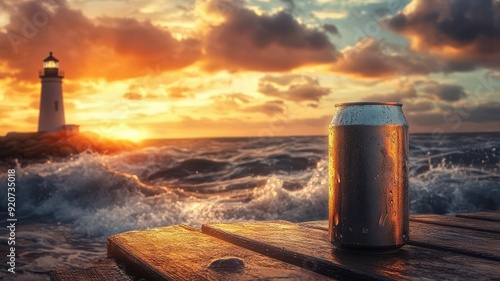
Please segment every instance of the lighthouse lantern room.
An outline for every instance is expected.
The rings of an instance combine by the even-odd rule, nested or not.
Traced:
[[[38,129],[39,132],[65,130],[65,119],[62,86],[62,80],[64,77],[64,73],[59,70],[59,60],[54,57],[51,51],[49,55],[43,62],[43,70],[40,71],[39,76],[41,79],[41,92],[40,107]]]

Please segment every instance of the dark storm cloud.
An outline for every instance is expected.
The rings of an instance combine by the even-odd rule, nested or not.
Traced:
[[[7,11],[10,15],[10,21],[4,32],[0,31],[0,59],[17,72],[16,77],[23,80],[38,81],[36,70],[40,68],[42,60],[47,56],[49,51],[54,51],[54,55],[61,61],[61,67],[68,70],[68,77],[74,78],[97,78],[111,80],[117,80],[147,75],[150,68],[160,72],[182,68],[194,62],[201,57],[200,42],[194,39],[176,40],[169,31],[155,26],[148,22],[141,22],[135,19],[117,18],[101,18],[94,20],[87,18],[82,12],[72,9],[63,1],[18,1],[6,5]]]
[[[237,6],[222,14],[225,18],[225,22],[213,27],[209,31],[205,41],[206,54],[209,61],[206,65],[207,69],[251,70],[264,71],[284,71],[305,65],[313,64],[332,63],[338,55],[335,47],[329,40],[327,35],[319,30],[307,27],[299,23],[289,12],[283,11],[271,15],[267,14],[257,15],[254,11]]]
[[[354,47],[344,50],[340,59],[332,65],[332,70],[336,72],[344,73],[363,78],[381,78],[399,75],[424,74],[440,71],[443,67],[438,60],[429,56],[416,53],[402,46],[388,42],[382,39],[377,40],[369,38],[365,38],[358,42]]]
[[[335,25],[331,24],[330,24],[326,23],[328,24],[323,24],[323,26],[322,26],[324,30],[333,35],[340,35],[340,34],[337,27]]]
[[[473,106],[469,102],[464,103],[452,106],[447,106],[446,109],[440,111],[420,112],[415,111],[406,113],[410,126],[424,126],[444,129],[446,131],[459,131],[463,128],[478,129],[477,124],[500,124],[500,103],[498,102],[480,103]]]
[[[267,75],[260,79],[259,84],[259,92],[272,97],[278,97],[283,99],[297,102],[310,101],[318,102],[322,97],[326,96],[330,93],[330,89],[325,87],[321,87],[318,80],[308,76],[292,75],[286,75],[279,77],[271,76]]]
[[[409,37],[412,42],[412,47],[420,51],[438,53],[451,61],[449,70],[471,69],[475,66],[500,67],[500,1],[490,0],[415,0],[410,5],[411,9],[405,9],[387,21],[389,28],[396,32]]]
[[[500,102],[489,102],[491,103],[487,103],[479,105],[473,112],[472,110],[470,117],[467,119],[472,122],[484,123],[489,122],[500,122]]]
[[[434,82],[428,85],[423,89],[426,93],[434,96],[441,100],[449,102],[453,102],[467,97],[465,90],[462,86],[456,85],[445,84],[441,84]]]
[[[383,94],[376,94],[366,97],[365,100],[373,101],[394,102],[400,102],[404,104],[405,111],[410,113],[430,111],[436,108],[440,108],[441,110],[448,109],[455,107],[458,101],[462,101],[466,102],[467,95],[464,88],[460,85],[444,84],[431,80],[415,80],[411,81],[403,81],[399,83],[394,92]]]

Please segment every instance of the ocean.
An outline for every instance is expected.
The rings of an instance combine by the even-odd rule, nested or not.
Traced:
[[[231,138],[170,140],[147,140],[136,150],[113,155],[86,153],[63,159],[12,167],[16,169],[16,276],[7,272],[7,265],[2,261],[1,280],[49,280],[51,269],[89,266],[91,262],[106,256],[106,237],[126,231],[158,227],[182,223],[197,226],[207,222],[284,219],[296,222],[327,219],[328,205],[328,192],[327,137]],[[439,134],[416,134],[410,136],[410,214],[426,213],[451,214],[461,212],[500,211],[500,133]],[[0,216],[7,218],[7,170],[0,173]],[[5,260],[8,253],[6,219],[3,224],[0,240],[0,252]]]

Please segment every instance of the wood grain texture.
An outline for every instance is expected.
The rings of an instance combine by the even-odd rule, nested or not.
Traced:
[[[120,234],[108,238],[108,256],[122,263],[138,277],[143,277],[147,280],[252,280],[333,280],[324,276],[278,260],[273,259],[215,238],[194,230],[179,226],[166,227]]]
[[[410,245],[418,246],[449,251],[470,256],[488,259],[496,261],[500,261],[500,237],[499,235],[486,232],[452,227],[433,224],[422,223],[414,221],[410,221]],[[325,231],[328,231],[328,221],[314,221],[310,222],[300,223],[300,225]]]
[[[410,217],[410,221],[441,225],[454,227],[481,231],[493,233],[500,234],[500,224],[496,222],[490,221],[483,221],[479,222],[471,219],[460,217],[450,216],[436,215],[432,215],[416,215]]]
[[[500,213],[486,212],[476,212],[474,213],[462,213],[456,214],[456,217],[467,218],[481,220],[492,221],[496,222],[500,222]]]
[[[51,280],[56,281],[104,281],[102,280],[111,281],[132,281],[116,264],[113,260],[109,259],[94,263],[92,267],[87,268],[75,269],[59,269],[52,272]]]
[[[281,260],[296,264],[304,263],[308,264],[311,270],[338,277],[342,279],[362,278],[408,280],[468,280],[472,279],[481,280],[489,280],[500,277],[500,263],[498,262],[459,254],[453,252],[406,245],[398,253],[385,255],[368,255],[352,254],[339,251],[329,242],[327,232],[319,229],[313,229],[284,221],[266,222],[227,223],[203,225],[201,230],[205,233]]]

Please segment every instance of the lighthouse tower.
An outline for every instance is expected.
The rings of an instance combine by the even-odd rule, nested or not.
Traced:
[[[51,51],[49,55],[43,62],[43,70],[40,71],[39,76],[41,79],[41,93],[39,117],[38,130],[39,132],[64,130],[65,124],[65,119],[62,86],[62,80],[64,77],[64,73],[59,70],[59,60],[54,57]]]

